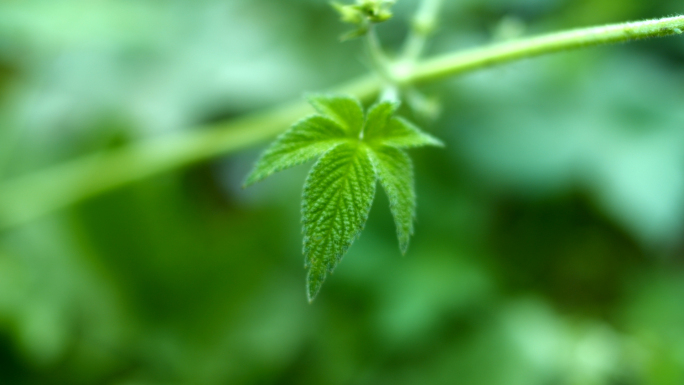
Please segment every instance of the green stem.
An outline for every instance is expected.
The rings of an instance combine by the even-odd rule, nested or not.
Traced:
[[[522,59],[529,58],[551,53],[585,47],[679,34],[684,30],[684,16],[676,16],[667,18],[625,23],[566,31],[510,41],[463,52],[445,55],[422,63],[410,74],[400,80],[405,83],[412,84],[427,82],[471,71]]]
[[[6,181],[0,185],[0,230],[17,226],[88,198],[148,177],[244,149],[270,139],[287,128],[290,124],[311,111],[304,102],[293,102],[270,110],[250,115],[222,124],[189,131],[131,145],[125,148],[92,155],[25,176]],[[423,83],[495,65],[554,52],[582,47],[678,34],[684,29],[684,16],[582,29],[517,40],[439,57],[417,64],[411,73],[404,74],[400,80],[405,84]],[[369,76],[333,90],[335,92],[355,95],[363,99],[368,99],[376,95],[384,85],[380,78]]]
[[[411,29],[407,38],[403,49],[402,60],[409,66],[413,66],[423,53],[427,40],[435,30],[440,9],[444,0],[423,0],[418,11],[411,24]]]
[[[120,149],[100,152],[8,181],[0,181],[0,230],[20,225],[54,211],[116,188],[171,170],[240,150],[268,140],[281,132],[293,122],[314,111],[305,101],[297,101],[210,127],[202,127],[133,144]],[[352,94],[367,98],[377,93],[381,83],[374,77],[365,77],[331,91],[337,93]]]
[[[365,37],[366,47],[371,63],[374,68],[375,72],[383,78],[387,84],[394,84],[393,74],[390,71],[390,62],[382,48],[382,46],[376,32],[375,25],[371,24]]]

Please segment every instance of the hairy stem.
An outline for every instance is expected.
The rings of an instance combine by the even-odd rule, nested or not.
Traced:
[[[0,183],[0,229],[5,229],[22,224],[85,199],[139,180],[194,163],[235,152],[270,139],[286,129],[290,124],[308,113],[310,108],[303,102],[292,102],[270,110],[246,116],[229,122],[139,143],[121,149],[95,154],[28,175]],[[684,15],[668,18],[574,30],[518,40],[442,56],[419,63],[408,73],[402,73],[399,80],[406,85],[426,82],[516,60],[574,48],[679,34],[684,30]],[[365,100],[374,96],[385,86],[383,80],[371,75],[330,91],[351,94]]]

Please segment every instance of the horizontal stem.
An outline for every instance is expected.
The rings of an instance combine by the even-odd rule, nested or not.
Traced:
[[[411,84],[422,83],[479,69],[502,64],[521,59],[535,57],[545,54],[585,47],[681,34],[684,29],[684,16],[676,16],[667,18],[586,28],[547,34],[535,37],[519,39],[457,53],[444,55],[424,62],[402,81]]]
[[[124,148],[98,153],[25,176],[0,183],[0,229],[5,229],[22,224],[85,199],[136,181],[195,163],[241,150],[270,139],[286,129],[293,122],[312,111],[304,102],[292,102],[270,110],[253,114],[225,123],[184,132],[134,144]],[[404,84],[422,83],[524,58],[581,47],[677,34],[684,30],[684,16],[574,30],[518,40],[442,56],[417,64],[410,74],[403,74],[401,79]],[[331,91],[348,94],[367,99],[378,93],[383,84],[380,78],[368,76]]]
[[[313,113],[313,109],[305,102],[300,100],[278,107],[207,127],[200,127],[190,130],[140,142],[119,149],[99,152],[37,172],[0,183],[0,230],[20,225],[59,209],[105,192],[164,172],[237,151],[268,140],[285,130],[293,122],[308,114]],[[357,95],[363,99],[373,96],[380,88],[381,82],[374,77],[365,77],[331,91],[340,93]]]

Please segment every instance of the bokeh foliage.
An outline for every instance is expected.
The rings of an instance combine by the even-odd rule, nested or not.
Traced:
[[[312,306],[305,301],[299,203],[306,167],[286,171],[246,191],[239,186],[262,148],[246,151],[136,183],[0,234],[0,384],[238,384],[285,383],[358,384],[635,384],[680,384],[684,382],[684,107],[684,39],[671,38],[555,55],[491,69],[425,87],[422,91],[440,101],[442,114],[433,122],[405,108],[402,113],[446,141],[446,148],[414,151],[419,220],[409,253],[400,255],[386,197],[379,192],[365,230]],[[337,42],[345,28],[324,0],[77,1],[73,0],[26,0],[0,3],[0,182],[89,153],[230,118],[333,85],[368,71],[359,42]],[[507,38],[525,25],[525,34],[681,13],[681,2],[670,0],[448,0],[430,52],[443,52]],[[394,9],[396,16],[378,31],[390,49],[398,49],[416,2],[403,0]]]

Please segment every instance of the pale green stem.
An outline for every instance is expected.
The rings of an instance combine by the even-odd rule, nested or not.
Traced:
[[[400,81],[410,84],[427,82],[458,74],[535,56],[578,48],[612,43],[616,43],[648,38],[669,36],[682,33],[684,29],[684,16],[676,16],[667,18],[625,23],[566,31],[510,41],[457,53],[440,56],[422,63],[410,74]]]
[[[290,124],[311,111],[304,102],[293,102],[274,109],[240,118],[230,122],[138,143],[121,149],[99,153],[63,164],[0,184],[0,229],[19,225],[101,193],[156,175],[194,163],[235,152],[256,145],[273,137],[287,128]],[[412,72],[399,79],[405,84],[421,83],[520,59],[580,47],[679,34],[684,28],[684,16],[621,24],[556,33],[514,41],[439,57],[418,64]],[[369,76],[332,91],[356,96],[365,99],[375,96],[385,84],[378,77]]]
[[[370,59],[375,70],[387,83],[392,84],[394,83],[393,75],[390,71],[390,62],[385,53],[376,32],[375,25],[371,24],[365,37],[366,47]]]
[[[411,28],[405,42],[401,58],[396,62],[391,70],[395,88],[399,88],[401,79],[412,74],[419,60],[423,54],[429,38],[434,32],[437,26],[438,17],[443,4],[443,0],[422,0],[418,9],[411,23]],[[420,92],[413,87],[404,83],[402,86],[405,97],[411,107],[417,114],[425,117],[429,116],[434,117],[435,113],[426,113],[425,104],[421,103],[426,99]]]
[[[403,49],[402,60],[406,65],[411,66],[415,64],[422,54],[425,48],[427,40],[432,34],[436,28],[438,16],[444,0],[423,0],[412,22],[410,31]]]
[[[399,93],[396,80],[392,71],[393,69],[391,62],[385,53],[376,32],[375,25],[371,24],[365,38],[367,49],[376,73],[381,76],[383,83],[381,87],[379,98],[380,101],[386,101],[399,102]]]
[[[283,131],[293,122],[308,114],[313,113],[313,109],[305,102],[299,100],[267,111],[263,111],[210,127],[203,127],[137,143],[120,149],[100,152],[24,176],[0,183],[0,229],[17,226],[82,200],[154,175],[240,150],[268,140]],[[357,95],[366,99],[376,94],[381,84],[377,78],[369,76],[335,89],[330,92]]]

